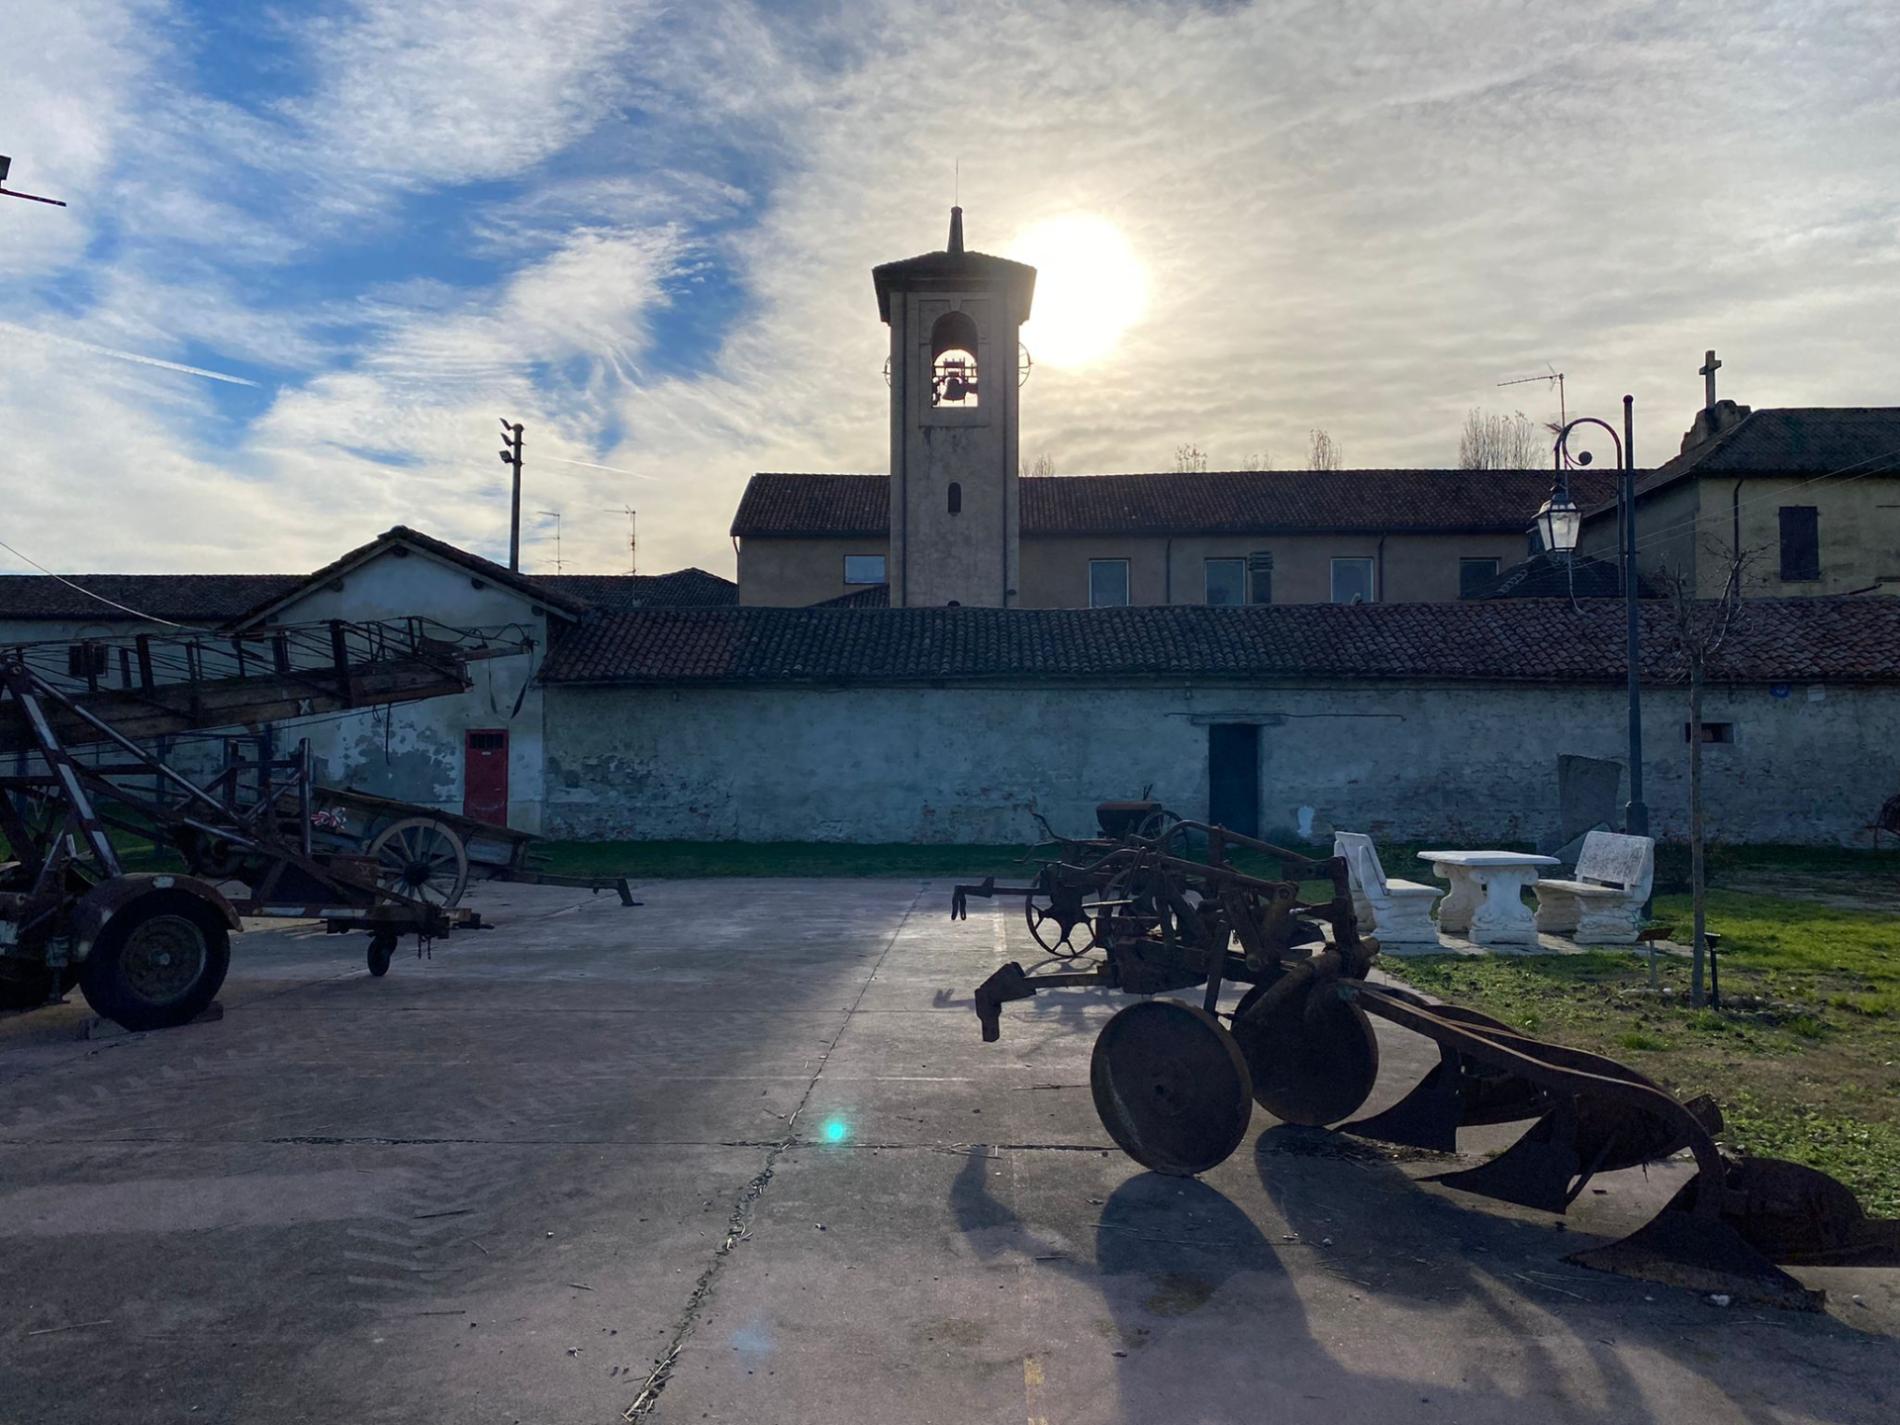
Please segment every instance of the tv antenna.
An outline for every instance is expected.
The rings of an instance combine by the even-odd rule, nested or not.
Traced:
[[[5,155],[0,155],[0,195],[15,197],[54,206],[67,206],[66,201],[10,189],[3,186],[10,170],[11,158]]]
[[[553,519],[555,526],[555,540],[556,548],[554,558],[555,571],[558,575],[564,571],[564,562],[561,551],[561,526],[562,516],[560,511],[554,510],[541,510],[535,512],[541,516]]]
[[[1540,381],[1544,382],[1548,385],[1554,382],[1559,396],[1560,416],[1557,425],[1549,428],[1559,432],[1568,424],[1565,391],[1565,373],[1557,371],[1547,362],[1547,373],[1523,378],[1517,378],[1496,383],[1499,388]]]
[[[637,512],[631,506],[624,506],[616,508],[607,508],[604,512],[625,514],[629,522],[629,575],[637,575]]]

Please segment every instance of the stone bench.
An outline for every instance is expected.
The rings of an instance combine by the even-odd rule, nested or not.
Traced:
[[[1565,936],[1581,944],[1635,944],[1642,921],[1642,908],[1649,897],[1653,880],[1655,842],[1650,838],[1594,830],[1585,837],[1574,879],[1540,879],[1533,885],[1537,897],[1536,926],[1538,932]]]
[[[1337,831],[1334,838],[1334,855],[1345,858],[1349,870],[1354,908],[1362,932],[1373,933],[1382,944],[1438,944],[1438,937],[1430,912],[1441,893],[1436,886],[1386,877],[1369,835]]]

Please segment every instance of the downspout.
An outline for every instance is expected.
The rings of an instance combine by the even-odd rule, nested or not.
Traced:
[[[1386,537],[1383,533],[1379,538],[1375,559],[1376,579],[1373,602],[1386,602],[1385,568],[1384,559]]]
[[[1172,606],[1172,537],[1168,537],[1164,544],[1164,604]]]

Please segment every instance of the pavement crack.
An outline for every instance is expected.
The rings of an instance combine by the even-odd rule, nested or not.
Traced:
[[[916,910],[928,886],[922,885],[900,918],[887,943],[859,989],[838,1030],[826,1046],[798,1102],[787,1119],[785,1136],[770,1144],[760,1171],[741,1189],[728,1220],[726,1235],[699,1276],[678,1318],[670,1344],[622,1416],[628,1422],[638,1422],[655,1409],[682,1351],[697,1329],[704,1309],[711,1299],[720,1273],[735,1247],[751,1236],[751,1224],[757,1203],[771,1181],[782,1154],[802,1141],[797,1131],[798,1120],[810,1102],[826,1066],[872,984]]]

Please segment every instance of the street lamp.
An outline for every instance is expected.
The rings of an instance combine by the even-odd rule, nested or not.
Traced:
[[[1579,538],[1582,514],[1568,490],[1565,474],[1560,470],[1550,495],[1534,516],[1535,527],[1543,549],[1567,559],[1574,550]]]
[[[1630,797],[1625,809],[1625,833],[1633,835],[1648,835],[1648,814],[1644,800],[1640,692],[1640,633],[1637,601],[1635,476],[1633,454],[1633,396],[1623,397],[1624,428],[1621,438],[1610,424],[1590,416],[1570,421],[1560,429],[1555,442],[1559,483],[1536,518],[1548,548],[1559,548],[1553,541],[1562,528],[1557,517],[1563,512],[1558,500],[1569,501],[1565,471],[1573,465],[1589,465],[1591,453],[1583,450],[1573,459],[1567,449],[1568,436],[1578,425],[1595,425],[1608,434],[1616,450],[1619,474],[1619,507],[1623,539],[1624,591],[1626,603],[1626,644]],[[1566,553],[1575,546],[1577,535],[1573,524]]]

